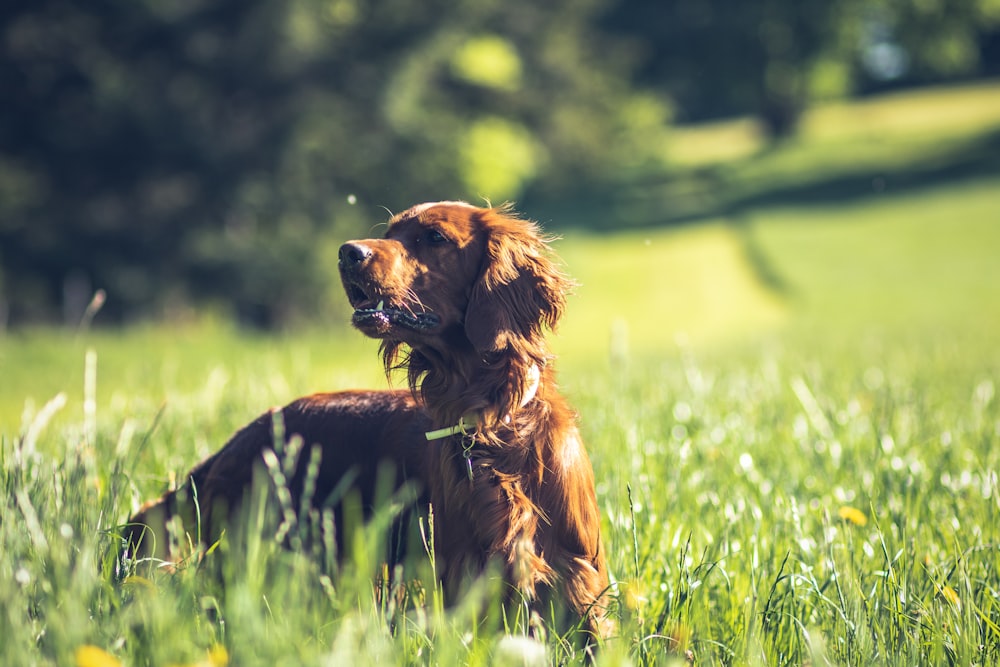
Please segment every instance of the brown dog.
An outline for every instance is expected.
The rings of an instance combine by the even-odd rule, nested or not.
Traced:
[[[515,217],[508,208],[477,208],[459,201],[421,204],[392,218],[384,238],[345,243],[340,250],[340,272],[358,330],[379,340],[386,369],[399,367],[407,371],[411,391],[360,391],[318,395],[298,400],[281,410],[284,432],[321,447],[321,464],[308,485],[303,463],[287,483],[296,508],[307,485],[314,503],[324,501],[348,473],[366,508],[375,502],[379,461],[392,461],[396,471],[395,484],[415,479],[433,508],[436,560],[446,594],[454,600],[461,588],[493,563],[499,564],[515,598],[543,610],[553,601],[576,617],[592,635],[605,635],[608,576],[600,538],[600,521],[591,466],[567,403],[558,391],[543,334],[559,320],[571,283],[557,270],[535,225]],[[243,499],[266,450],[274,444],[273,415],[267,413],[241,431],[220,451],[195,468],[182,488],[147,506],[130,521],[132,539],[137,541],[147,528],[163,535],[166,519],[179,514],[189,527],[193,519],[191,498],[197,495],[202,539],[215,537]],[[169,553],[147,547],[145,553]]]

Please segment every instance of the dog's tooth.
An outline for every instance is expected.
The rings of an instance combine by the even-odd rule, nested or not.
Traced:
[[[377,305],[375,309],[377,311],[382,311],[384,307],[384,300],[380,300]]]

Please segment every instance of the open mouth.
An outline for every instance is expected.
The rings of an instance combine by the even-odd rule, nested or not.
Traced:
[[[384,335],[394,327],[402,327],[416,331],[424,331],[440,325],[440,319],[436,314],[429,312],[415,312],[409,308],[387,305],[385,299],[370,297],[358,284],[344,284],[348,299],[355,309],[352,318],[354,326],[366,332],[370,330],[377,335]]]

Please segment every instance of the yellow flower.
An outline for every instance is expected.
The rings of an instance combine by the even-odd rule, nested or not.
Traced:
[[[208,664],[212,667],[225,667],[228,665],[229,659],[228,653],[225,647],[220,644],[216,644],[208,651]]]
[[[75,663],[77,667],[121,667],[122,663],[112,655],[97,646],[89,645],[82,645],[77,648],[75,652]]]
[[[207,651],[205,659],[184,665],[174,665],[171,667],[226,667],[229,662],[229,657],[228,652],[225,647],[220,644],[216,644]]]
[[[860,510],[850,506],[842,506],[838,511],[838,516],[842,519],[858,526],[865,526],[867,523],[867,516]]]
[[[648,600],[644,593],[642,586],[636,582],[620,582],[619,586],[624,594],[623,599],[626,606],[633,612],[640,611]]]
[[[961,602],[960,598],[955,590],[949,586],[946,585],[939,588],[940,595],[949,603],[957,607],[961,607]]]

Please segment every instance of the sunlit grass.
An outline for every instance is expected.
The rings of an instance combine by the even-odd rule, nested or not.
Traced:
[[[762,209],[737,222],[607,235],[573,235],[557,244],[569,273],[580,282],[555,345],[567,364],[587,363],[629,353],[641,356],[674,349],[679,336],[697,347],[764,337],[778,331],[826,331],[829,341],[849,341],[869,334],[914,339],[931,334],[956,346],[978,339],[987,339],[1000,330],[1000,283],[1000,185],[996,179],[985,178],[960,185],[932,187],[907,197],[884,195],[831,207],[787,207]]]
[[[626,357],[630,350],[661,351],[673,348],[679,335],[706,343],[731,340],[777,328],[787,317],[781,296],[762,284],[748,260],[738,230],[721,224],[674,230],[650,230],[640,233],[600,236],[575,235],[557,245],[568,272],[579,284],[557,338],[557,350],[571,362],[611,356]]]
[[[244,397],[238,403],[246,418],[269,406],[283,403],[295,396],[335,388],[384,385],[384,375],[376,359],[377,342],[360,337],[345,323],[289,337],[255,335],[213,322],[187,326],[141,327],[125,331],[97,330],[82,336],[73,332],[46,329],[12,332],[0,338],[0,367],[4,376],[0,386],[0,427],[9,434],[59,392],[67,395],[70,413],[80,411],[83,399],[84,353],[88,348],[97,352],[97,398],[101,405],[118,413],[207,407],[216,410],[230,405],[232,396]]]
[[[918,137],[945,139],[985,131],[1000,125],[1000,80],[938,88],[929,88],[882,95],[864,100],[825,105],[813,109],[804,116],[802,130],[804,139],[822,141],[855,137],[912,139]]]
[[[817,320],[828,326],[832,315],[840,328],[853,331],[883,328],[898,334],[929,328],[964,336],[991,335],[1000,328],[1000,309],[993,307],[1000,297],[1000,217],[1000,192],[997,179],[986,178],[957,186],[927,188],[908,197],[876,196],[867,201],[818,209],[801,207],[771,209],[754,214],[750,221],[751,236],[770,268],[787,284],[789,296],[804,319]]]
[[[748,158],[763,148],[766,141],[754,119],[740,119],[709,122],[678,128],[671,137],[669,149],[669,156],[672,163],[679,167],[694,168],[724,163],[740,159]]]
[[[873,157],[885,157],[887,144],[916,151],[925,150],[930,145],[976,135],[1000,127],[1000,82],[993,81],[949,87],[881,95],[867,100],[825,104],[809,110],[803,115],[800,132],[792,146],[783,149],[790,154],[796,153],[796,146],[807,147],[813,156],[829,152],[824,157],[843,155],[843,160],[865,161],[865,150]],[[669,155],[671,162],[680,167],[703,167],[731,163],[751,157],[766,147],[766,140],[755,121],[740,118],[681,127],[674,132]],[[836,151],[837,146],[849,148],[848,152]],[[775,157],[780,157],[783,151],[778,150]]]

